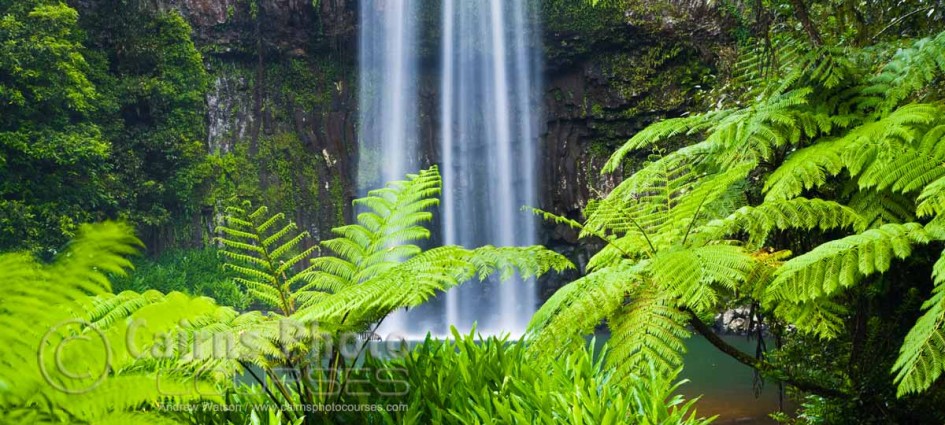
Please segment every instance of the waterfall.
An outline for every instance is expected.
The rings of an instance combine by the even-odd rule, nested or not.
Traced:
[[[533,245],[536,241],[536,224],[532,215],[521,211],[523,205],[537,205],[535,169],[539,99],[542,93],[535,2],[527,0],[439,0],[439,64],[433,76],[439,84],[438,137],[440,166],[444,178],[439,241],[471,248],[488,244],[499,246]],[[410,0],[362,1],[361,20],[361,130],[362,151],[371,150],[361,161],[361,181],[372,181],[379,175],[388,180],[415,170],[408,167],[418,163],[417,59],[419,20]],[[429,331],[442,336],[451,324],[466,332],[475,322],[483,334],[507,333],[520,335],[538,305],[535,282],[512,281],[500,284],[496,282],[472,283],[453,289],[434,303],[406,314],[394,314],[382,329],[419,337]]]
[[[360,15],[359,62],[359,153],[359,187],[364,190],[375,188],[389,181],[403,179],[406,174],[418,171],[419,164],[417,152],[419,127],[417,117],[419,113],[418,96],[417,17],[416,2],[409,0],[368,0],[361,2]]]
[[[417,117],[420,112],[418,102],[417,4],[414,0],[366,0],[361,2],[359,14],[359,141],[358,186],[362,194],[391,181],[404,179],[406,174],[418,171],[419,165],[417,158],[419,124]],[[382,331],[387,334],[391,333],[406,334],[409,318],[399,312],[390,316]]]
[[[444,185],[443,208],[443,238],[445,243],[470,247],[491,244],[503,246],[535,244],[535,224],[530,215],[519,211],[523,205],[536,205],[534,169],[537,119],[535,103],[540,94],[536,76],[538,51],[535,47],[535,23],[527,20],[536,15],[524,0],[443,0],[441,67],[441,145]],[[479,329],[487,333],[510,332],[514,334],[522,332],[537,304],[535,284],[513,281],[498,285],[494,282],[459,287],[446,295],[446,321],[463,330],[478,322]]]

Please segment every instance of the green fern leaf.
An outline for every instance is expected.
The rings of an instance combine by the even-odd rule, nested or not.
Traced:
[[[610,347],[611,351],[606,362],[617,371],[616,379],[625,380],[634,375],[643,372],[652,365],[660,375],[671,376],[682,367],[682,355],[686,352],[684,340],[689,337],[689,332],[686,328],[687,315],[677,310],[671,300],[650,289],[638,289],[631,294],[629,303],[609,315],[607,321],[611,331]]]
[[[795,303],[813,300],[833,294],[840,290],[854,285],[863,277],[888,270],[893,260],[906,258],[911,254],[913,245],[927,244],[932,239],[921,224],[914,223],[905,224],[887,224],[875,229],[871,229],[859,234],[822,244],[810,252],[786,262],[777,272],[777,276],[769,289],[769,294],[775,298],[787,300]]]
[[[911,393],[917,393],[928,389],[945,371],[945,252],[933,266],[933,275],[935,286],[932,296],[923,306],[924,313],[907,335],[900,350],[899,356],[893,367],[897,389],[897,395],[901,397]]]

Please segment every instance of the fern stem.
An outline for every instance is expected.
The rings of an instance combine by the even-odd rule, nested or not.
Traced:
[[[650,255],[652,256],[656,254],[656,250],[653,244],[644,228],[631,216],[627,214],[621,210],[619,210],[621,214],[633,224],[639,231],[648,245],[650,249]]]
[[[267,369],[266,372],[270,379],[274,384],[289,405],[294,404],[291,394],[288,389],[281,380],[272,369]],[[296,413],[295,409],[286,409],[290,412],[286,412],[291,416],[294,421],[300,419]]]
[[[685,245],[689,236],[700,213],[702,208],[704,205],[708,197],[708,192],[703,198],[700,203],[695,212],[688,226],[684,236],[682,240],[682,245],[686,246]]]
[[[263,389],[269,398],[275,405],[277,409],[281,404],[278,398],[271,390],[265,381],[257,374],[253,371],[251,366],[246,361],[240,360],[239,363],[243,368]]]
[[[389,314],[381,318],[374,327],[367,339],[362,344],[354,358],[354,362],[356,363],[376,333],[377,330],[383,322],[389,315]],[[337,397],[339,400],[346,388],[353,367],[348,367],[345,364],[345,372]]]
[[[918,13],[927,11],[934,8],[936,6],[927,6],[929,7],[920,8],[899,17],[894,20],[888,25],[871,37],[870,41],[875,42],[878,38],[878,37],[891,28],[900,23],[907,18]]]

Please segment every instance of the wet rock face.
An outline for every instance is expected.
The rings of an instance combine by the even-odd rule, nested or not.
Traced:
[[[198,49],[203,53],[212,81],[207,94],[207,146],[209,152],[225,155],[234,163],[224,174],[241,172],[227,192],[216,197],[234,196],[259,200],[276,210],[282,211],[317,238],[351,216],[350,200],[355,196],[355,166],[357,162],[357,98],[354,45],[356,12],[354,0],[319,0],[316,8],[311,0],[142,0],[144,7],[162,11],[177,11],[191,24]],[[227,202],[216,198],[209,202]]]
[[[223,178],[231,178],[234,186],[216,200],[226,202],[226,196],[235,196],[244,199],[256,199],[277,211],[282,211],[318,239],[351,216],[350,201],[355,195],[355,168],[357,153],[357,112],[355,106],[357,96],[354,86],[343,71],[301,59],[293,59],[265,66],[260,73],[254,64],[209,60],[213,80],[207,96],[208,115],[207,150],[227,158]],[[320,96],[305,96],[317,92]]]
[[[613,152],[641,129],[658,120],[679,115],[698,104],[700,97],[711,80],[712,67],[696,49],[641,36],[637,36],[620,47],[601,50],[596,55],[568,64],[560,64],[548,73],[545,100],[544,129],[541,142],[542,162],[542,208],[580,221],[582,210],[589,200],[608,193],[621,181],[625,173],[631,173],[646,159],[647,153],[626,159],[622,172],[601,174],[601,169]],[[576,236],[572,230],[560,226],[547,230],[546,242],[574,243]]]

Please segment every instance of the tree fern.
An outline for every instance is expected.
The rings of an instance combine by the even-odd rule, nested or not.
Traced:
[[[784,51],[786,61],[775,65],[778,51],[746,56],[741,66],[754,69],[744,102],[705,113],[662,121],[637,133],[610,158],[603,172],[617,171],[625,157],[640,151],[660,150],[683,139],[686,146],[654,157],[602,199],[591,201],[585,210],[586,222],[580,225],[549,216],[558,223],[581,229],[581,236],[603,239],[605,246],[588,263],[589,275],[566,287],[541,310],[532,325],[537,346],[567,345],[569,328],[578,335],[631,305],[640,282],[647,282],[671,308],[709,313],[729,300],[748,297],[770,315],[827,339],[844,331],[847,310],[843,302],[843,291],[858,284],[864,277],[888,271],[894,260],[911,257],[914,247],[945,238],[939,215],[945,212],[945,184],[942,109],[936,102],[903,104],[904,99],[922,100],[924,84],[942,76],[944,33],[905,48],[873,78],[862,71],[874,57],[835,47]],[[941,326],[938,288],[919,326],[910,335],[909,348],[897,364],[901,393],[926,389],[939,375],[941,350],[935,339]],[[781,264],[786,252],[766,245],[783,242],[783,231],[793,229],[829,233],[828,241]],[[606,277],[621,278],[614,267],[625,264],[636,269],[634,284],[609,282]],[[751,204],[743,189],[760,183],[764,198]],[[655,355],[664,371],[674,366],[669,356]],[[606,295],[624,300],[600,303]],[[643,347],[625,348],[627,354],[643,351]],[[588,306],[596,304],[603,306],[598,312]],[[615,319],[608,324],[627,326]]]
[[[756,261],[741,246],[711,243],[695,237],[695,230],[713,219],[730,214],[745,200],[738,186],[746,177],[747,167],[738,167],[722,172],[702,169],[697,161],[684,161],[694,151],[655,159],[616,188],[606,197],[592,202],[585,210],[587,217],[584,225],[571,225],[582,228],[582,235],[601,238],[608,244],[588,262],[588,275],[560,289],[536,314],[530,326],[532,353],[563,355],[582,341],[583,336],[605,321],[614,333],[613,348],[618,355],[609,363],[621,377],[639,373],[653,361],[658,371],[670,372],[678,368],[689,316],[682,309],[708,310],[721,299],[720,291],[732,291],[753,272]]]
[[[298,379],[294,389],[275,370],[282,369],[297,377],[308,377],[315,369],[322,373],[323,367],[315,354],[328,354],[331,358],[328,381],[334,384],[350,365],[325,343],[340,337],[341,332],[369,332],[394,310],[418,306],[439,293],[471,280],[497,275],[504,280],[516,273],[529,277],[573,267],[563,256],[541,247],[482,247],[474,249],[446,246],[425,250],[414,243],[429,238],[430,232],[425,226],[432,218],[431,209],[438,204],[441,181],[437,168],[433,167],[373,191],[354,203],[361,209],[356,223],[332,229],[335,238],[321,242],[324,255],[310,259],[310,265],[303,269],[301,263],[315,253],[316,247],[302,248],[309,235],[299,231],[280,214],[270,215],[266,209],[232,209],[226,226],[220,228],[228,268],[237,274],[237,281],[246,286],[257,299],[279,310],[279,314],[249,313],[237,316],[219,314],[196,328],[235,335],[251,332],[258,344],[214,365],[218,369],[251,363],[261,367],[278,391],[268,393],[274,403],[316,404],[324,391],[311,389],[307,379]],[[286,333],[281,325],[286,320],[290,325],[290,332]],[[204,340],[197,348],[214,342]],[[323,347],[332,351],[319,353]],[[330,340],[321,340],[326,333]]]
[[[515,270],[529,277],[572,266],[562,256],[542,248],[483,247],[473,250],[450,246],[424,251],[412,243],[428,238],[431,232],[422,225],[433,219],[430,209],[438,204],[441,181],[437,168],[433,167],[369,193],[367,197],[354,201],[365,210],[357,216],[357,223],[332,229],[337,238],[320,242],[331,255],[312,258],[310,267],[296,272],[292,268],[313,253],[316,248],[294,251],[308,234],[296,232],[293,224],[274,226],[285,217],[280,214],[268,216],[265,207],[248,214],[245,209],[232,209],[233,215],[227,219],[234,225],[218,229],[225,235],[219,240],[229,249],[223,252],[230,260],[227,266],[241,275],[238,279],[263,300],[276,301],[275,306],[282,307],[282,298],[299,303],[285,305],[284,313],[307,321],[317,319],[337,324],[343,320],[362,326],[398,308],[418,305],[434,294],[474,277],[483,278],[497,271],[505,277]]]

